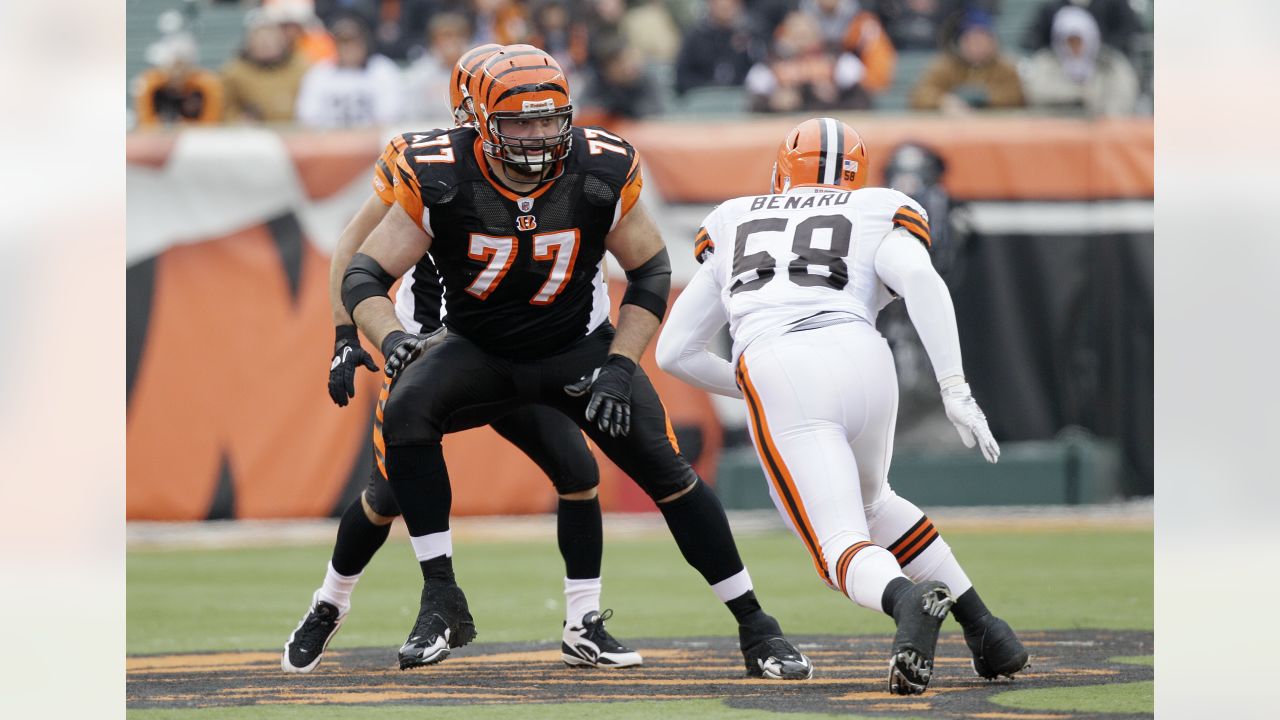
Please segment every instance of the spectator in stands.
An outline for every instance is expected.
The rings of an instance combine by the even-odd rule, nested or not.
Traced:
[[[993,10],[994,0],[878,0],[875,4],[875,11],[896,49],[900,51],[913,50],[938,50],[943,44],[944,29],[957,16],[970,9]]]
[[[857,83],[865,90],[873,95],[889,88],[893,81],[897,53],[890,39],[877,18],[873,13],[859,9],[853,15],[838,41],[838,47],[857,58],[862,67],[862,74]]]
[[[628,45],[636,49],[644,60],[651,63],[670,64],[674,61],[680,48],[681,33],[664,0],[639,0],[622,18],[622,30]]]
[[[458,13],[442,12],[432,18],[428,31],[430,52],[412,63],[404,72],[405,106],[404,119],[431,123],[446,126],[452,123],[452,115],[449,109],[449,84],[454,65],[468,48],[472,32],[470,24],[466,17]]]
[[[1025,103],[1017,69],[1011,61],[1001,55],[999,42],[994,32],[990,15],[984,11],[970,10],[959,20],[955,39],[940,58],[929,67],[912,92],[910,102],[911,108],[921,110],[939,110],[952,114],[963,114],[975,109],[1021,107]]]
[[[611,56],[620,45],[625,44],[622,23],[626,10],[625,0],[584,0],[582,14],[588,38],[587,63],[593,67],[598,67],[604,63],[606,57]]]
[[[1060,8],[1054,16],[1051,47],[1038,51],[1028,63],[1024,77],[1024,88],[1030,105],[1044,108],[1078,110],[1097,115],[1128,115],[1135,111],[1139,88],[1136,72],[1123,54],[1102,44],[1100,30],[1094,17],[1082,8],[1068,5]]]
[[[492,43],[504,45],[526,42],[529,31],[523,5],[512,0],[470,0],[470,11],[474,32],[470,46]]]
[[[751,109],[758,112],[809,112],[840,108],[865,109],[871,106],[870,96],[861,83],[866,74],[864,66],[852,53],[833,51],[826,43],[818,20],[812,15],[796,11],[787,17],[778,29],[769,60],[752,66],[744,83],[751,99]]]
[[[1133,52],[1133,40],[1142,29],[1138,18],[1129,0],[1047,0],[1036,12],[1034,18],[1024,34],[1022,44],[1025,50],[1033,52],[1049,47],[1052,42],[1052,29],[1055,15],[1061,7],[1072,6],[1087,10],[1095,19],[1100,30],[1103,43],[1122,52],[1127,56]]]
[[[655,83],[646,73],[641,55],[635,48],[621,42],[614,47],[603,50],[603,61],[595,70],[583,96],[582,105],[587,112],[595,111],[602,114],[601,122],[608,123],[617,119],[636,119],[657,114],[662,111],[662,103]]]
[[[859,0],[800,0],[797,8],[800,12],[810,16],[817,20],[824,41],[831,50],[838,50],[842,45],[847,31],[855,16],[864,11]]]
[[[279,23],[263,12],[253,12],[246,18],[247,30],[244,44],[238,56],[225,63],[220,71],[226,92],[226,116],[229,121],[290,122],[295,118],[295,104],[302,79],[309,67],[308,61],[294,49]]]
[[[303,78],[296,108],[298,121],[305,126],[320,128],[337,128],[387,124],[399,121],[403,105],[400,72],[396,64],[382,55],[370,55],[368,30],[356,17],[345,17],[334,22],[331,31],[337,51],[336,63],[322,62],[312,67]]]
[[[333,39],[315,13],[312,0],[264,0],[262,8],[267,17],[280,24],[294,51],[299,53],[310,65],[322,61],[334,61],[337,56],[337,50]]]
[[[153,66],[138,78],[135,100],[138,127],[154,127],[159,125],[208,124],[217,122],[222,116],[223,87],[216,75],[198,66],[198,51],[194,39],[184,31],[166,36],[148,48],[148,58]]]
[[[573,74],[583,69],[587,61],[588,38],[586,25],[581,22],[571,22],[568,0],[533,0],[529,5],[529,37],[527,42],[545,51],[554,57],[566,73]]]
[[[684,36],[676,67],[676,93],[682,95],[692,88],[711,86],[740,86],[756,59],[764,56],[756,34],[758,30],[743,10],[741,0],[707,0],[706,16]]]

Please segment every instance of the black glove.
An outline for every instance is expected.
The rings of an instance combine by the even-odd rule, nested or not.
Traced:
[[[372,371],[379,369],[370,354],[361,347],[355,325],[338,325],[335,330],[336,337],[333,356],[329,372],[328,389],[331,399],[340,407],[344,407],[355,394],[354,379],[357,367],[362,365]]]
[[[392,331],[386,335],[382,343],[381,348],[385,363],[384,372],[389,378],[393,378],[421,354],[422,336],[401,331]]]
[[[596,421],[599,429],[615,437],[628,435],[630,428],[630,402],[632,378],[636,370],[636,363],[625,356],[611,354],[603,365],[574,383],[564,386],[565,393],[578,398],[590,391],[591,395],[585,414],[587,421]]]

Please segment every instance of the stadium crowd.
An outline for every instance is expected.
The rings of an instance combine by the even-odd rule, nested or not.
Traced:
[[[445,99],[450,70],[463,51],[483,43],[529,43],[549,51],[571,75],[580,119],[594,123],[702,109],[773,113],[843,110],[933,111],[956,114],[1015,108],[1093,116],[1150,113],[1149,73],[1140,48],[1150,48],[1150,33],[1134,6],[1150,13],[1146,0],[1022,0],[1035,5],[1017,48],[1003,47],[997,29],[1002,8],[1017,0],[332,0],[177,0],[157,18],[158,38],[147,47],[147,70],[133,79],[131,125],[141,128],[186,124],[291,123],[314,128],[345,128],[406,122],[449,123]],[[211,4],[243,11],[243,37],[234,56],[200,66],[200,11]]]

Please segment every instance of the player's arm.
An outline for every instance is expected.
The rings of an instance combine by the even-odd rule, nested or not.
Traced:
[[[586,419],[597,423],[600,430],[615,436],[627,436],[630,428],[630,395],[632,379],[637,371],[639,359],[656,331],[666,311],[671,269],[667,251],[655,223],[633,194],[628,202],[632,204],[605,239],[605,246],[626,272],[628,286],[620,308],[618,325],[606,362],[592,373],[564,388],[572,396],[591,395],[585,413]],[[638,181],[633,192],[638,194]]]
[[[634,206],[605,238],[605,246],[626,273],[627,289],[622,299],[616,335],[610,349],[610,354],[623,356],[637,363],[665,315],[670,288],[671,265],[667,251],[658,228],[642,203],[637,201]]]
[[[995,463],[999,456],[999,447],[989,430],[985,416],[972,397],[969,387],[965,380],[953,303],[945,283],[934,268],[922,240],[905,227],[897,227],[887,235],[876,252],[874,263],[876,273],[885,284],[904,299],[911,319],[931,361],[941,388],[947,415],[956,426],[966,446],[973,447],[976,439],[985,457]]]
[[[708,345],[715,335],[728,321],[711,264],[705,264],[678,297],[668,314],[656,346],[656,360],[663,370],[689,384],[717,394],[738,398],[744,397],[736,384],[732,364],[708,350]]]
[[[427,214],[417,182],[405,159],[402,155],[397,161],[395,191],[396,205],[390,209],[353,256],[343,276],[342,295],[344,306],[362,332],[372,341],[379,344],[386,360],[385,373],[392,377],[419,354],[424,346],[424,338],[408,334],[395,316],[393,303],[388,296],[391,285],[423,257],[430,248],[432,237],[425,231]]]
[[[344,230],[331,258],[329,281],[331,308],[335,329],[334,353],[330,363],[328,383],[328,391],[332,400],[340,407],[346,406],[355,395],[355,376],[357,368],[362,365],[372,371],[378,370],[377,365],[361,345],[353,320],[343,305],[341,291],[343,275],[355,251],[386,213],[387,205],[375,194],[367,200]]]

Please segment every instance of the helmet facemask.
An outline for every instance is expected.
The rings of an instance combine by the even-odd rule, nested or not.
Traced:
[[[507,167],[525,176],[539,176],[541,182],[558,177],[563,170],[560,163],[570,153],[572,136],[572,104],[555,108],[554,102],[549,99],[535,102],[529,101],[524,102],[526,110],[522,112],[497,112],[487,115],[487,130],[495,142],[485,140],[484,149],[486,155],[500,161]],[[558,131],[551,135],[536,137],[521,137],[500,131],[504,121],[531,120],[553,118],[557,120]],[[529,106],[544,105],[546,109],[533,109]]]

